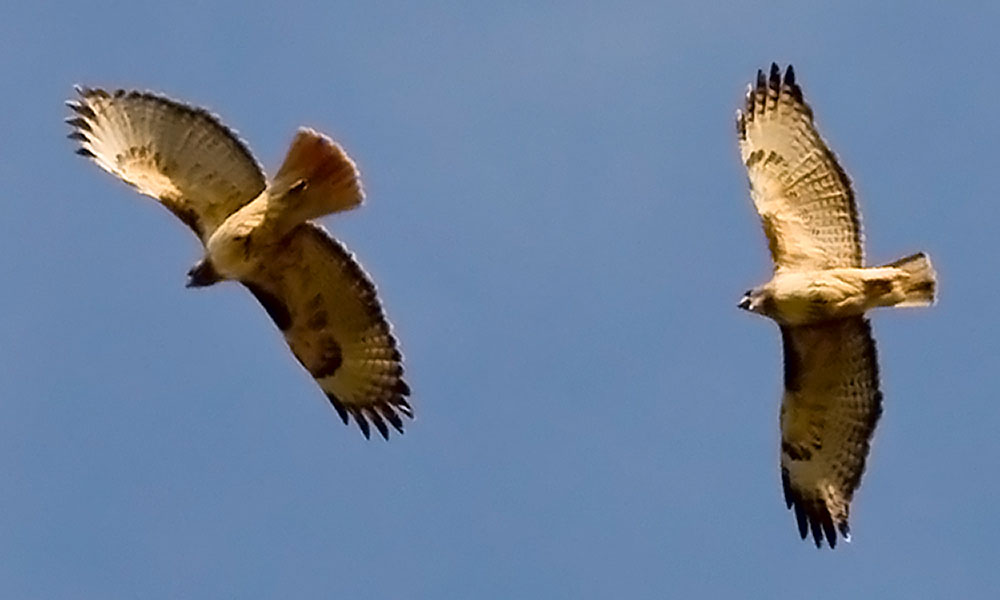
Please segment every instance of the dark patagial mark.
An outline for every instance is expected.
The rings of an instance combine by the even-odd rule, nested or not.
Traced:
[[[310,316],[306,323],[307,328],[314,331],[320,331],[327,327],[328,323],[328,315],[326,311],[318,310]]]
[[[285,331],[290,327],[292,321],[290,312],[286,304],[279,298],[261,286],[251,282],[244,281],[242,282],[261,304],[280,330]]]
[[[334,375],[341,365],[343,358],[340,346],[332,336],[325,336],[320,338],[319,343],[319,354],[318,363],[315,369],[311,370],[311,373],[315,378],[320,379]]]
[[[182,205],[176,202],[169,202],[165,200],[163,202],[174,215],[186,225],[194,231],[200,239],[203,233],[197,212],[190,208]]]
[[[784,384],[787,391],[799,391],[801,388],[801,379],[802,359],[795,346],[792,336],[793,334],[791,328],[787,327],[781,327],[784,361]]]

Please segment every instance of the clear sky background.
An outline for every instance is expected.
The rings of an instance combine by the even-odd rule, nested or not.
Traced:
[[[165,2],[5,3],[0,11],[0,202],[0,595],[10,598],[335,598],[996,597],[1000,590],[997,512],[1000,410],[998,113],[1000,8],[991,3],[876,3],[850,2],[412,3],[408,2],[220,3]],[[313,126],[338,139],[361,166],[369,200],[360,210],[323,220],[372,273],[402,344],[417,420],[388,443],[343,426],[258,304],[237,284],[185,290],[185,272],[201,256],[197,240],[171,214],[72,153],[63,105],[75,84],[153,89],[210,108],[240,133],[272,174],[298,125]],[[748,82],[772,61],[794,64],[818,124],[856,184],[873,264],[926,249],[940,273],[940,302],[934,309],[883,311],[874,314],[886,408],[852,513],[853,542],[829,552],[802,541],[780,495],[777,422],[781,380],[781,345],[775,325],[735,308],[742,291],[767,279],[771,266],[736,147],[733,118]]]

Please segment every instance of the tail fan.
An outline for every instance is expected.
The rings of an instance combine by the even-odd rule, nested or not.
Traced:
[[[364,197],[358,169],[340,146],[327,137],[311,129],[303,128],[297,132],[286,157],[269,188],[269,195],[275,203],[274,210],[279,211],[281,221],[289,228],[299,223],[331,213],[348,210],[359,205]]]
[[[934,303],[936,296],[936,273],[927,255],[922,252],[899,259],[884,266],[897,268],[906,272],[908,276],[902,283],[905,300],[897,305],[902,307],[911,306],[926,306]]]

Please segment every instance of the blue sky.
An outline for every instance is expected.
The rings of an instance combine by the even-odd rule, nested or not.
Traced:
[[[997,225],[1000,221],[997,6],[959,2],[919,9],[869,3],[533,3],[293,2],[250,8],[243,3],[92,3],[73,5],[7,3],[0,12],[0,132],[4,214],[0,230],[0,588],[10,598],[208,597],[483,598],[622,597],[995,597],[1000,590],[997,549],[1000,442]],[[166,211],[74,155],[62,121],[72,84],[153,89],[210,108],[241,134],[272,173],[298,125],[314,126],[338,139],[361,166],[369,199],[360,210],[323,220],[373,274],[402,344],[418,419],[389,444],[344,427],[252,297],[237,285],[185,290],[185,272],[201,255],[196,239]],[[768,278],[770,263],[736,150],[733,115],[752,76],[771,62],[793,63],[822,130],[856,184],[873,264],[926,249],[940,273],[940,304],[930,310],[881,311],[874,316],[886,405],[865,479],[852,509],[853,543],[830,552],[801,541],[780,494],[777,424],[782,362],[777,327],[735,308],[742,291]]]

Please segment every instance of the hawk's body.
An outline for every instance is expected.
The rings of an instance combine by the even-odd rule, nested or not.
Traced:
[[[771,281],[746,293],[739,307],[773,318],[781,326],[785,363],[785,388],[781,410],[781,471],[786,504],[794,509],[803,539],[810,530],[818,546],[824,538],[834,547],[838,530],[847,539],[850,501],[860,482],[874,429],[882,410],[875,345],[865,311],[878,306],[916,306],[932,304],[936,289],[935,275],[928,258],[922,252],[881,267],[865,268],[863,262],[860,218],[848,178],[816,130],[790,66],[783,80],[775,64],[767,78],[759,71],[756,86],[748,91],[744,110],[737,113],[737,126],[741,155],[749,175],[752,199],[764,226],[775,267]]]
[[[400,354],[370,279],[351,254],[310,219],[357,206],[364,199],[357,169],[341,148],[327,137],[305,128],[298,132],[281,168],[270,183],[244,144],[208,112],[148,93],[79,89],[80,100],[68,104],[79,116],[68,121],[75,128],[70,137],[81,142],[79,152],[144,193],[157,199],[194,230],[206,248],[205,257],[190,272],[189,286],[203,286],[227,279],[241,282],[252,292],[280,328],[294,355],[316,380],[346,424],[351,414],[367,438],[372,424],[387,438],[389,424],[402,433],[402,416],[412,417]]]
[[[899,266],[887,265],[882,267],[860,268],[836,268],[817,270],[777,270],[769,282],[758,288],[764,303],[762,312],[783,325],[804,325],[860,315],[873,308],[895,306],[919,306],[928,304],[921,291],[913,288],[925,280],[914,277],[912,271]],[[928,264],[925,256],[919,254],[902,260],[922,268]]]

